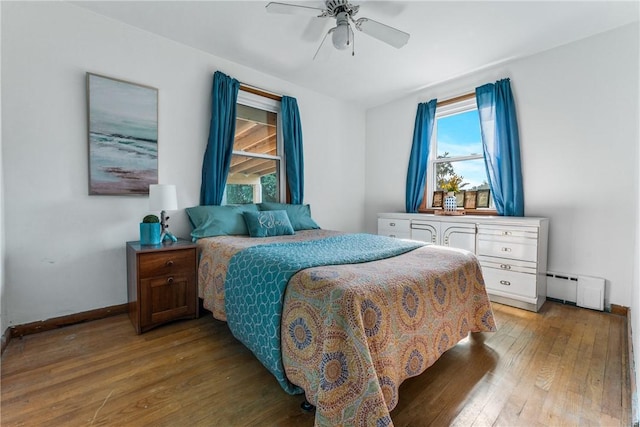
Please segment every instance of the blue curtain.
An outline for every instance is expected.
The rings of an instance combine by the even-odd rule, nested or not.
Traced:
[[[476,89],[476,98],[480,120],[485,162],[489,183],[497,213],[506,216],[524,216],[524,200],[518,128],[515,105],[511,91],[509,79],[504,79],[492,84],[486,84]]]
[[[423,200],[425,187],[426,175],[430,143],[434,123],[437,100],[433,99],[427,103],[420,103],[418,107],[415,122],[412,148],[408,168],[406,184],[406,213],[416,213]]]
[[[283,138],[285,154],[287,179],[291,198],[290,202],[293,204],[302,204],[304,193],[304,173],[303,150],[303,139],[302,130],[298,107],[296,98],[283,96],[281,100],[281,107],[283,134]]]
[[[200,205],[220,205],[223,199],[227,176],[231,160],[235,134],[236,106],[240,82],[220,72],[216,71],[213,77],[211,119],[209,137],[203,161]]]

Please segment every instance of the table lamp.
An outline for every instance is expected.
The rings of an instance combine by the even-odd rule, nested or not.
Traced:
[[[149,186],[149,209],[153,211],[161,210],[161,241],[168,239],[176,243],[177,238],[167,230],[168,226],[167,221],[170,217],[165,215],[167,210],[178,210],[176,186],[167,184],[153,184]]]

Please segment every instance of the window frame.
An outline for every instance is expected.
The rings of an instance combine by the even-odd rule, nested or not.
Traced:
[[[445,101],[439,102],[436,106],[433,128],[429,148],[429,158],[427,167],[423,200],[418,212],[429,213],[434,213],[441,210],[432,208],[433,192],[438,189],[435,177],[436,177],[435,168],[438,163],[452,162],[482,159],[484,162],[484,152],[476,155],[459,156],[445,160],[437,158],[437,139],[438,119],[470,111],[478,110],[475,94],[471,93]],[[477,215],[498,215],[491,200],[491,208],[463,209],[464,211]]]
[[[260,95],[254,92],[245,90],[241,87],[238,92],[237,104],[239,104],[265,111],[271,112],[276,114],[276,156],[272,155],[255,153],[239,150],[233,150],[232,154],[246,157],[267,159],[276,161],[276,174],[278,182],[278,191],[280,203],[284,203],[287,198],[286,159],[284,153],[284,144],[282,128],[281,105],[281,101],[273,98]],[[226,198],[226,188],[225,190],[225,200]],[[234,147],[235,145],[235,137],[234,139]]]

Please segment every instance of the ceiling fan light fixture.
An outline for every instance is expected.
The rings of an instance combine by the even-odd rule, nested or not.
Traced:
[[[337,25],[332,33],[332,43],[336,49],[343,50],[347,48],[351,43],[353,39],[353,32],[350,27],[351,26],[347,23]]]

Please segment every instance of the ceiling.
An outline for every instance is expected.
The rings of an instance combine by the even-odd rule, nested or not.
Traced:
[[[338,99],[348,101],[367,108],[399,98],[423,88],[508,60],[529,55],[615,28],[639,20],[639,3],[634,1],[390,1],[352,0],[361,6],[356,18],[367,17],[412,34],[408,44],[398,50],[355,30],[355,57],[348,51],[334,50],[327,38],[330,57],[322,60],[311,60],[324,35],[335,24],[335,19],[265,13],[266,1],[79,1],[71,3],[117,20]],[[324,1],[291,2],[323,8]]]

